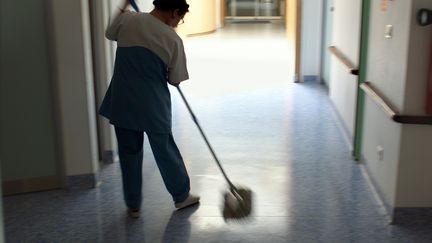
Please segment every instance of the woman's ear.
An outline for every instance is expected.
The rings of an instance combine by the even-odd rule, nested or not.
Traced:
[[[180,13],[179,15],[180,10],[178,9],[176,9],[173,11],[174,17],[181,17]]]

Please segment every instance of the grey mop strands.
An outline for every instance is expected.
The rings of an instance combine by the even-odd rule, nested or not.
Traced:
[[[252,191],[247,188],[242,188],[234,186],[226,174],[209,142],[190,107],[183,93],[178,85],[176,86],[193,120],[197,126],[209,149],[222,173],[229,186],[229,191],[224,194],[224,200],[223,217],[226,219],[240,219],[249,216],[252,210]]]

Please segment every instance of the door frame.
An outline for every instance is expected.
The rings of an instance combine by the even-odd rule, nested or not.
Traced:
[[[301,30],[302,22],[302,0],[286,0],[285,7],[285,16],[286,34],[288,38],[290,49],[293,54],[290,59],[291,59],[288,75],[296,83],[304,81],[301,78],[301,42],[302,28]]]
[[[364,113],[365,93],[361,90],[360,85],[366,81],[367,71],[368,45],[371,8],[371,0],[362,0],[361,26],[360,46],[359,65],[359,73],[357,91],[357,100],[355,120],[354,128],[353,147],[353,156],[356,161],[358,161],[361,159],[362,149],[362,145],[364,121]]]
[[[331,44],[331,40],[333,17],[334,6],[333,5],[333,0],[324,0],[323,10],[322,27],[322,39],[321,52],[320,79],[320,83],[324,84],[328,87],[330,87],[330,82],[329,77],[325,75],[330,73],[331,57],[328,48]]]

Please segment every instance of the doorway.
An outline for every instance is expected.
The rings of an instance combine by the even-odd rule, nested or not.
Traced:
[[[285,0],[225,0],[226,12],[226,19],[232,20],[241,19],[280,19],[284,16],[285,12]]]

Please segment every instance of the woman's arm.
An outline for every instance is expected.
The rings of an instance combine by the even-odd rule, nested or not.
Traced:
[[[121,19],[121,14],[123,14],[126,10],[129,5],[129,0],[124,0],[123,3],[119,8],[114,15],[114,20],[110,23],[109,24],[105,32],[105,36],[110,40],[116,41],[117,39],[117,35],[122,22]]]

